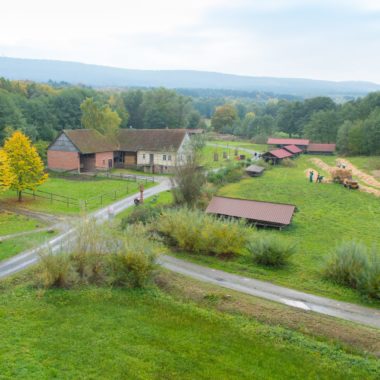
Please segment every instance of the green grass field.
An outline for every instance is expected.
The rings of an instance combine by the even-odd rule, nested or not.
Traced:
[[[273,235],[296,244],[297,252],[291,259],[291,265],[281,269],[270,269],[253,264],[245,258],[230,260],[221,260],[211,257],[204,256],[200,257],[190,256],[191,260],[222,269],[246,275],[309,292],[347,301],[380,306],[380,302],[371,303],[363,298],[356,292],[347,288],[333,284],[323,279],[321,272],[324,259],[332,250],[335,246],[345,240],[356,240],[380,249],[380,200],[372,195],[356,191],[351,191],[338,184],[323,184],[309,183],[304,170],[314,167],[308,160],[311,156],[303,156],[296,159],[297,167],[293,168],[277,167],[265,172],[262,177],[245,179],[238,183],[230,184],[219,190],[219,195],[251,199],[295,204],[299,210],[294,216],[292,225],[283,231],[271,230],[260,230],[261,234]],[[182,257],[190,257],[186,254],[178,254]]]
[[[201,162],[206,169],[214,169],[222,167],[227,165],[231,162],[237,162],[234,155],[234,149],[230,149],[229,151],[226,149],[218,147],[206,146],[202,149]],[[230,160],[223,158],[223,152],[226,152]],[[214,154],[217,153],[218,157],[218,161],[214,161]],[[240,152],[243,154],[245,152]]]
[[[17,237],[5,240],[0,242],[0,261],[11,257],[26,250],[30,249],[37,246],[54,237],[55,233],[53,232],[49,232],[43,231],[45,232],[38,232],[31,234]]]
[[[98,178],[83,177],[63,178],[51,177],[42,185],[38,189],[48,193],[52,193],[80,200],[82,205],[84,200],[88,200],[87,212],[106,205],[131,194],[137,193],[139,184],[133,181]],[[20,206],[39,211],[56,214],[76,214],[83,210],[77,204],[69,206],[66,201],[62,202],[56,201],[51,202],[50,199],[36,197],[36,199],[29,195],[25,195],[21,205],[17,201],[16,196],[14,192],[8,191],[0,196],[0,202],[6,202],[14,206]],[[151,187],[153,183],[144,184],[145,188]],[[99,195],[105,195],[102,199],[102,205]],[[49,198],[48,194],[44,195]]]
[[[256,144],[252,143],[248,140],[231,141],[219,140],[211,140],[208,142],[223,145],[227,146],[227,145],[233,148],[237,147],[251,149],[260,152],[265,152],[269,149],[267,144]]]
[[[0,236],[17,233],[21,232],[34,230],[34,229],[46,226],[42,222],[32,218],[10,212],[4,211],[0,211]]]
[[[19,280],[17,284],[2,284],[0,288],[0,313],[2,321],[0,325],[0,378],[5,379],[50,379],[54,378],[79,379],[291,379],[375,379],[380,372],[379,362],[372,358],[347,353],[338,347],[283,328],[264,325],[246,317],[220,313],[208,308],[197,306],[193,303],[177,301],[156,288],[140,291],[90,287],[71,290],[52,290],[44,292],[33,288]]]

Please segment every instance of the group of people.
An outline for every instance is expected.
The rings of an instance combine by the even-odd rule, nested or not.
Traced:
[[[317,172],[317,177],[315,182],[317,183],[321,183],[324,177],[325,176],[323,176],[318,173]],[[309,174],[309,180],[311,183],[314,182],[314,171],[310,171]]]

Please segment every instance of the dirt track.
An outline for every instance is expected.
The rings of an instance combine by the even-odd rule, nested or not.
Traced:
[[[310,161],[316,165],[316,166],[330,174],[332,172],[331,171],[335,168],[330,166],[320,159],[316,158],[311,158]],[[372,183],[374,181],[378,183],[374,178],[362,172],[350,164],[350,168],[348,165],[349,161],[343,160],[344,162],[343,162],[346,166],[346,168],[352,170],[353,174],[355,175],[359,178],[364,182],[368,184],[370,183],[365,181],[363,181],[365,180],[354,172],[354,168],[364,176],[369,177],[368,180]],[[360,183],[359,190],[359,191],[369,193],[375,195],[375,196],[380,197],[380,186],[379,189],[378,189],[361,184]],[[341,159],[340,162],[342,162],[342,161]]]

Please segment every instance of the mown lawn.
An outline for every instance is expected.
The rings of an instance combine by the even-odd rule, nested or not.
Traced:
[[[138,192],[139,182],[111,179],[80,177],[66,178],[50,177],[47,181],[37,189],[45,192],[72,198],[80,202],[73,202],[68,204],[65,198],[55,197],[52,203],[49,194],[40,194],[47,197],[46,199],[38,197],[34,200],[32,195],[24,195],[24,201],[20,204],[18,203],[14,192],[8,191],[0,196],[0,202],[6,202],[16,206],[26,207],[33,210],[57,214],[75,214],[84,211],[84,201],[88,200],[86,211],[90,211],[111,203],[117,200]],[[145,188],[152,187],[152,183],[144,184]],[[99,195],[103,195],[102,200]]]
[[[227,145],[234,148],[237,147],[251,149],[260,152],[265,152],[269,149],[267,144],[256,144],[252,143],[247,140],[234,141],[214,140],[210,140],[210,143],[213,143],[227,146]]]
[[[0,242],[0,261],[11,257],[26,250],[30,249],[37,246],[54,237],[55,233],[53,232],[48,232],[38,232],[31,234],[17,237],[5,240]]]
[[[268,234],[296,244],[297,252],[291,259],[291,265],[281,269],[270,269],[256,265],[246,258],[231,260],[220,260],[212,257],[202,256],[190,256],[190,259],[229,271],[235,272],[309,292],[352,302],[371,304],[356,292],[347,288],[335,285],[323,278],[321,272],[325,258],[333,250],[335,246],[343,241],[352,240],[362,241],[370,247],[375,246],[380,253],[380,201],[375,196],[357,191],[351,191],[338,184],[323,184],[309,183],[304,170],[314,167],[308,160],[311,156],[303,156],[296,159],[297,167],[293,168],[277,167],[265,172],[262,177],[245,179],[238,183],[231,184],[220,189],[219,195],[251,199],[296,204],[298,211],[294,216],[292,226],[282,231],[268,229],[260,230],[260,234]],[[189,257],[189,254],[180,254],[181,257]],[[380,302],[372,302],[376,306],[380,306]]]
[[[81,288],[74,290],[52,290],[44,292],[23,284],[11,286],[5,284],[0,289],[0,313],[2,321],[0,325],[0,378],[5,379],[49,379],[54,378],[79,379],[291,379],[376,379],[380,370],[379,363],[373,359],[347,353],[336,347],[279,327],[269,327],[244,317],[223,314],[194,304],[177,301],[157,289],[139,291],[98,288]]]
[[[44,227],[44,223],[40,222],[35,219],[14,213],[6,211],[0,211],[0,236],[5,235],[13,234],[21,232],[35,230],[33,229]]]

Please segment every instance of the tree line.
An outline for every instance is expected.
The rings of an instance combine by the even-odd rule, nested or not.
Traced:
[[[380,93],[372,93],[365,97],[338,104],[328,97],[317,97],[303,100],[293,97],[273,98],[268,94],[249,94],[224,91],[169,90],[164,88],[151,89],[97,90],[87,87],[71,86],[66,83],[51,82],[44,84],[25,81],[10,81],[0,77],[0,143],[15,130],[20,130],[33,141],[42,158],[48,142],[52,141],[62,129],[94,128],[105,134],[111,133],[119,128],[204,128],[252,139],[259,143],[266,142],[267,137],[272,135],[308,138],[314,142],[329,143],[336,143],[340,153],[371,155],[380,154]]]
[[[339,153],[350,155],[380,155],[380,92],[370,94],[363,98],[352,100],[342,104],[338,104],[328,97],[317,97],[304,100],[291,101],[272,99],[264,104],[231,100],[221,105],[216,106],[211,121],[211,125],[214,130],[224,133],[229,133],[243,137],[254,139],[258,143],[264,143],[268,137],[272,135],[307,138],[314,142],[321,143],[336,143]]]
[[[107,90],[96,90],[86,87],[77,87],[54,83],[44,84],[25,81],[11,81],[0,77],[0,142],[17,130],[24,132],[33,141],[52,141],[62,129],[76,129],[91,126],[104,132],[108,129],[121,128],[197,128],[201,121],[201,115],[193,108],[191,98],[183,96],[172,90],[162,88],[145,90],[133,89],[125,91]]]

